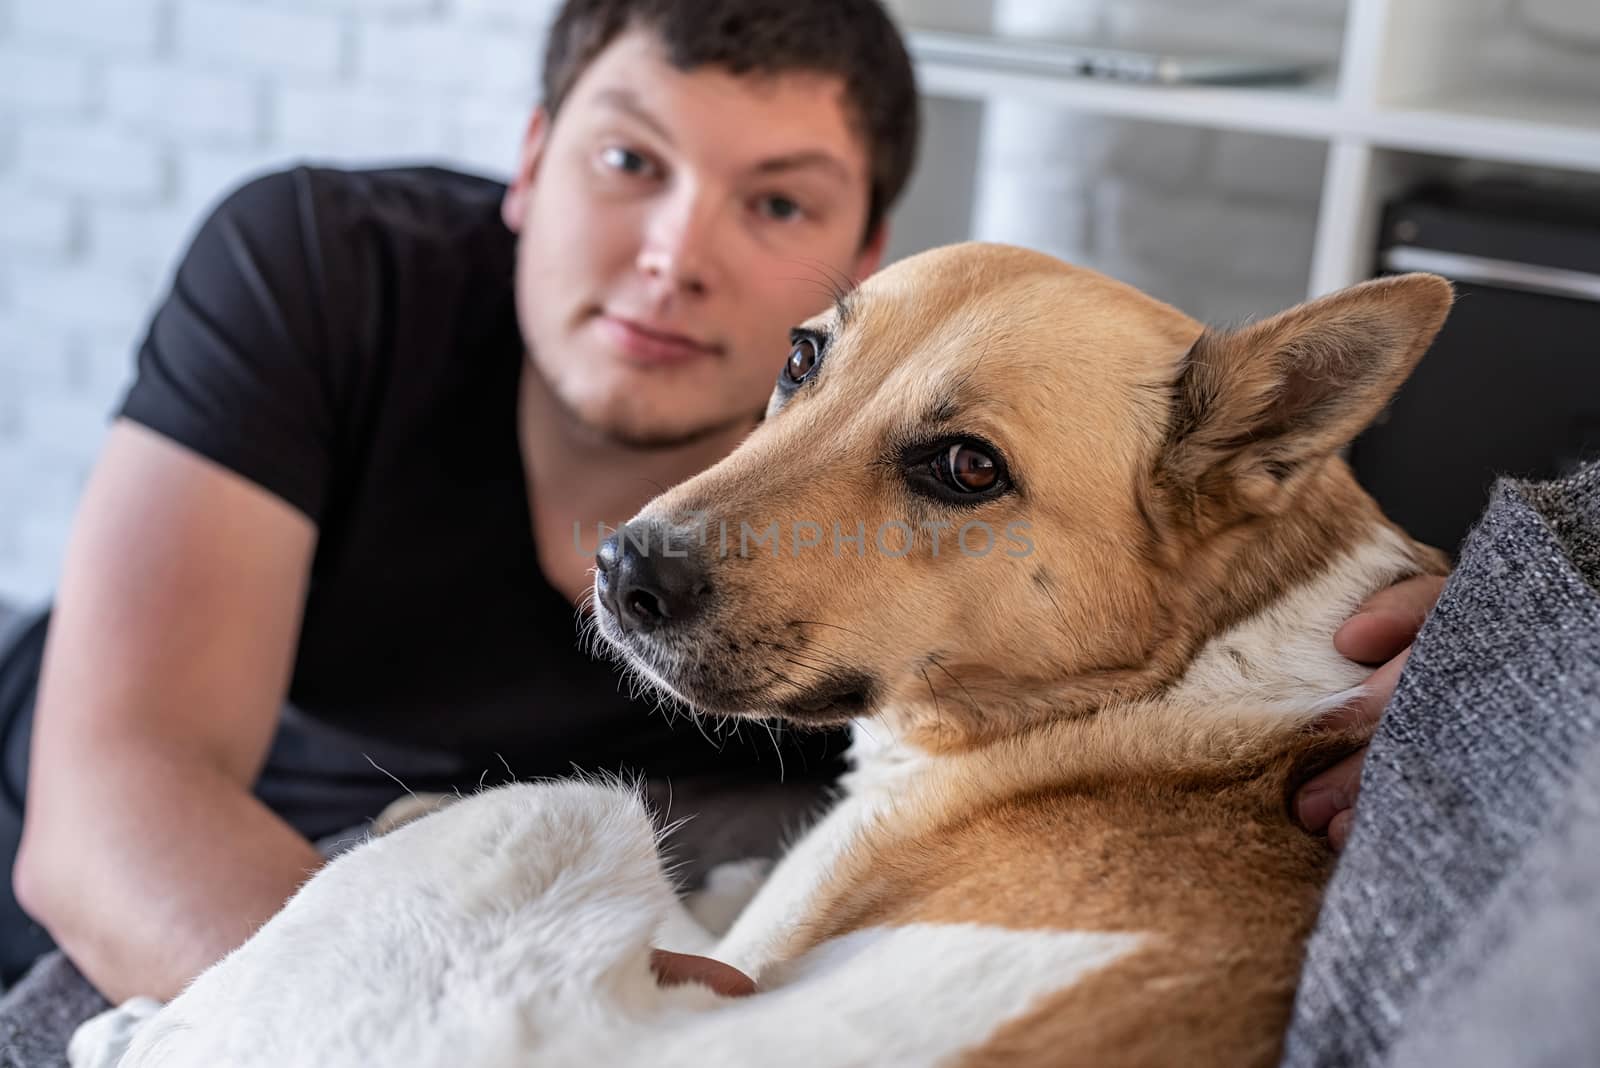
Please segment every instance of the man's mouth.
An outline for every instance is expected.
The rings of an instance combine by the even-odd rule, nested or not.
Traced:
[[[623,316],[602,312],[597,319],[597,327],[612,347],[631,363],[643,366],[671,366],[721,354],[720,346],[671,328],[668,324],[637,320]]]

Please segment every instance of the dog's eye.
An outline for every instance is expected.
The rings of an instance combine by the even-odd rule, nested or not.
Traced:
[[[785,368],[785,374],[791,383],[798,384],[804,381],[815,369],[820,359],[816,341],[809,337],[800,337],[795,342]]]
[[[957,507],[973,507],[1013,492],[1015,488],[1004,453],[980,438],[965,436],[944,436],[925,443],[906,443],[899,448],[899,463],[909,489],[936,502]]]
[[[934,463],[937,475],[941,481],[956,491],[964,493],[980,493],[995,486],[1000,476],[999,468],[992,456],[980,449],[966,443],[956,442],[935,457]]]

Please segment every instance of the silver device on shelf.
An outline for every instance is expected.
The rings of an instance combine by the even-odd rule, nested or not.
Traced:
[[[913,54],[920,60],[993,68],[998,71],[1021,72],[1154,84],[1237,84],[1290,83],[1306,81],[1321,69],[1319,63],[1295,58],[1221,54],[1205,52],[1188,53],[1108,47],[1099,45],[1032,38],[989,36],[929,30],[913,32],[910,43]]]

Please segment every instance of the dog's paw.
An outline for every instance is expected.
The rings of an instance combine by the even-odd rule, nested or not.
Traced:
[[[373,820],[370,830],[372,835],[379,836],[387,834],[410,822],[430,814],[459,799],[459,795],[426,793],[418,794],[413,793],[392,802]]]
[[[737,917],[755,896],[765,882],[775,863],[768,858],[752,858],[720,864],[709,872],[702,889],[688,896],[685,906],[694,919],[709,932],[719,936],[726,933]]]

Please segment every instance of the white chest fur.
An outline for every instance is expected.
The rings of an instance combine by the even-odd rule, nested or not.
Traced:
[[[841,779],[842,795],[831,810],[790,849],[718,945],[714,955],[759,980],[761,971],[783,958],[798,921],[810,913],[809,905],[832,879],[840,861],[901,799],[939,771],[939,760],[887,740],[880,725],[865,728],[855,724],[850,759],[854,769]]]
[[[1381,526],[1373,530],[1371,538],[1332,562],[1323,572],[1206,643],[1176,686],[1163,697],[1167,703],[1235,718],[1244,710],[1288,720],[1304,720],[1336,708],[1352,699],[1371,670],[1344,658],[1335,649],[1330,637],[1354,613],[1363,599],[1413,570],[1413,549],[1397,532]]]

